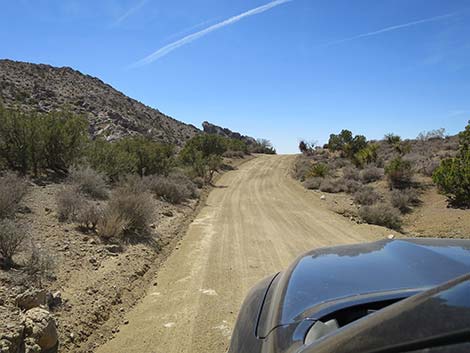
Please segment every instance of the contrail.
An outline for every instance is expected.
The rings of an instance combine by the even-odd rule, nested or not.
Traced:
[[[148,56],[138,61],[131,66],[133,67],[140,66],[149,64],[158,59],[168,54],[174,50],[180,47],[196,40],[212,32],[224,27],[235,23],[247,17],[256,15],[293,0],[276,0],[269,3],[245,12],[243,13],[225,20],[200,31],[189,35],[168,45],[164,46]]]
[[[321,47],[325,47],[359,39],[378,35],[384,33],[393,31],[418,25],[426,23],[439,21],[447,18],[454,17],[458,13],[451,13],[447,14],[410,22],[403,24],[387,27],[379,30],[361,34],[351,37],[337,40],[318,46]]]
[[[133,7],[128,10],[122,15],[114,22],[114,25],[117,25],[121,23],[125,20],[143,7],[148,1],[149,0],[141,0],[137,5]]]

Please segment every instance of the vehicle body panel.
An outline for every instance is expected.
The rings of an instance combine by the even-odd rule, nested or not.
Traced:
[[[276,276],[264,287],[265,295],[262,306],[258,311],[257,323],[251,335],[256,337],[257,346],[246,350],[239,350],[236,342],[232,341],[230,353],[278,353],[294,352],[301,347],[306,333],[315,321],[342,307],[381,300],[400,300],[429,289],[452,279],[470,272],[470,241],[449,239],[408,239],[404,240],[384,240],[372,243],[334,247],[314,250],[300,257],[285,271]],[[240,316],[233,336],[240,336],[237,331],[240,326],[240,320],[246,324],[246,314]],[[254,300],[248,297],[245,303],[249,303]]]

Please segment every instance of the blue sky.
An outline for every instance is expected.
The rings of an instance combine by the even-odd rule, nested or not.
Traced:
[[[406,137],[415,137],[420,131],[444,127],[451,133],[459,132],[470,118],[470,0],[297,0],[196,0],[16,0],[3,2],[0,14],[0,58],[71,67],[100,78],[126,94],[175,118],[199,126],[205,120],[254,136],[269,138],[281,153],[295,153],[300,138],[325,142],[330,133],[346,128],[371,138],[379,138],[390,131]]]

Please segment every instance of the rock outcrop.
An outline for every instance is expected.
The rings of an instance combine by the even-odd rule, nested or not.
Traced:
[[[202,125],[203,127],[203,131],[206,133],[211,134],[215,134],[223,137],[235,139],[243,141],[248,145],[252,145],[256,144],[256,140],[255,138],[243,135],[237,132],[234,132],[229,129],[218,126],[210,123],[206,121],[204,121]]]

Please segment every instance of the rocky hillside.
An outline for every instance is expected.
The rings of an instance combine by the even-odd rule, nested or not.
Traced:
[[[0,101],[8,107],[18,107],[23,110],[47,112],[62,109],[67,109],[75,113],[84,115],[90,120],[90,133],[94,136],[103,136],[110,141],[128,135],[145,135],[160,141],[181,146],[186,141],[201,131],[195,127],[178,121],[125,95],[97,78],[85,75],[68,67],[59,68],[41,64],[33,64],[8,60],[0,60]]]
[[[234,132],[229,129],[218,126],[210,123],[206,121],[204,121],[202,125],[203,127],[204,132],[210,134],[214,134],[227,138],[229,138],[243,141],[244,142],[248,145],[253,145],[257,143],[255,139],[253,137],[245,136],[237,132]]]

